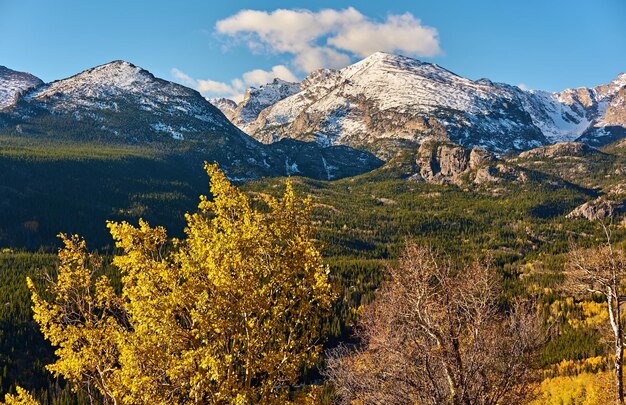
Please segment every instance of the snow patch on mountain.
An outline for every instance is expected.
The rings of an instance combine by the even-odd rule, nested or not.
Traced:
[[[528,91],[522,98],[525,108],[529,113],[535,126],[537,126],[551,143],[566,142],[570,142],[578,138],[589,126],[591,122],[587,116],[563,101],[559,93],[551,93],[543,91]]]
[[[180,140],[184,139],[184,135],[181,133],[187,129],[183,128],[177,130],[171,126],[163,123],[161,122],[157,122],[159,123],[151,124],[152,128],[156,131],[168,133],[174,139]]]
[[[0,110],[14,104],[20,94],[44,84],[42,80],[29,73],[15,71],[0,65]]]
[[[245,91],[243,100],[233,108],[233,100],[228,100],[216,101],[215,104],[233,123],[245,132],[253,132],[254,128],[250,126],[258,117],[263,110],[288,97],[299,92],[302,89],[300,83],[293,83],[285,81],[281,79],[275,78],[272,82],[257,88],[253,87]]]

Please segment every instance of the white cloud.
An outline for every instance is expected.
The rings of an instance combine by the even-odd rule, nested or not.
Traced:
[[[340,49],[344,49],[361,57],[365,57],[377,51],[381,51],[393,53],[399,52],[409,56],[434,56],[441,53],[437,36],[437,30],[431,27],[422,26],[420,20],[409,13],[401,15],[389,15],[385,23],[378,23],[368,20],[346,27],[337,34],[328,38],[328,43]]]
[[[298,52],[321,36],[336,30],[341,24],[353,23],[361,20],[365,17],[353,8],[340,11],[328,9],[315,13],[308,10],[297,10],[279,9],[270,13],[263,11],[243,10],[234,15],[216,23],[216,29],[219,33],[232,36],[249,34],[246,38],[249,46],[267,46],[271,49],[281,52]]]
[[[527,91],[528,91],[531,89],[526,85],[523,83],[521,83],[516,86],[522,90]]]
[[[322,67],[338,68],[348,65],[352,60],[352,56],[365,57],[377,51],[394,52],[417,57],[430,57],[441,53],[437,30],[431,27],[423,26],[419,20],[409,13],[388,16],[385,21],[377,21],[367,17],[353,7],[342,10],[325,9],[318,12],[303,9],[296,10],[280,9],[270,12],[251,10],[243,10],[232,16],[217,22],[216,32],[242,41],[254,52],[266,51],[276,53],[292,54],[294,67],[306,72]]]
[[[231,82],[234,88],[240,89],[245,87],[245,83],[241,79],[237,78],[235,80],[234,78]]]
[[[289,66],[300,72],[307,73],[320,68],[341,68],[351,64],[356,57],[365,57],[377,51],[396,53],[417,57],[428,57],[441,54],[437,29],[424,25],[410,13],[391,15],[380,21],[369,18],[353,7],[340,10],[324,9],[316,12],[304,9],[278,9],[270,12],[253,10],[243,10],[216,23],[215,30],[219,33],[247,46],[252,53],[263,53],[286,54],[292,57]],[[257,69],[249,71],[229,82],[195,79],[177,69],[172,69],[171,75],[180,82],[197,90],[207,97],[225,97],[240,101],[246,88],[266,84],[277,78],[292,82],[299,80],[288,66],[276,65],[269,70]]]
[[[211,80],[197,80],[196,83],[197,83],[196,88],[200,93],[207,94],[230,94],[234,92],[234,87],[225,83]]]
[[[241,101],[243,97],[243,92],[249,87],[253,86],[257,87],[269,83],[275,78],[293,82],[298,80],[296,76],[285,65],[277,65],[268,71],[257,69],[243,73],[242,78],[234,78],[228,83],[203,79],[195,79],[178,69],[174,68],[171,71],[171,75],[180,82],[195,89],[208,98],[220,97],[224,97],[232,99],[237,102]]]
[[[196,81],[188,75],[181,71],[175,68],[174,67],[171,71],[172,76],[177,79],[182,83],[190,86],[194,86],[196,85]]]
[[[307,72],[322,68],[327,68],[338,69],[349,65],[352,61],[349,55],[337,51],[331,48],[325,47],[310,47],[303,50],[297,54],[294,60],[294,64],[301,70]]]
[[[275,78],[277,78],[291,82],[295,82],[299,80],[285,65],[275,65],[270,72],[260,69],[256,69],[243,74],[243,83],[253,86],[260,86],[270,82]]]

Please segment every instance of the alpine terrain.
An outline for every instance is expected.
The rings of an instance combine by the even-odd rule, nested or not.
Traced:
[[[407,57],[378,52],[359,62],[340,70],[323,69],[313,72],[300,83],[280,84],[282,91],[277,91],[277,82],[247,92],[243,101],[236,106],[222,102],[218,104],[238,127],[266,144],[287,137],[302,140],[315,141],[322,145],[346,145],[373,151],[384,160],[393,156],[399,147],[429,140],[447,140],[469,147],[476,146],[499,152],[529,149],[558,142],[579,140],[595,146],[607,144],[626,135],[626,74],[622,74],[609,84],[592,88],[568,89],[559,93],[523,90],[518,87],[482,79],[473,81],[457,75],[435,64],[423,62]]]
[[[362,173],[378,166],[380,161],[367,153],[344,147],[327,148],[312,144],[290,141],[272,145],[263,145],[237,128],[215,107],[195,90],[154,77],[150,72],[125,61],[115,61],[110,63],[92,68],[66,79],[44,84],[32,75],[14,72],[5,68],[0,69],[0,134],[24,139],[47,137],[54,141],[69,140],[82,142],[147,146],[162,152],[191,154],[203,160],[219,162],[232,179],[243,180],[264,176],[298,174],[316,178],[331,179]]]
[[[4,108],[14,103],[21,93],[33,88],[43,85],[43,81],[36,77],[28,73],[14,71],[3,66],[0,66],[0,109]]]

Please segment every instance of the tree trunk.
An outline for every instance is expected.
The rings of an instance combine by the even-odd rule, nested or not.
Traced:
[[[617,403],[621,405],[624,404],[623,372],[622,362],[624,350],[622,338],[622,328],[620,320],[621,314],[620,307],[619,298],[616,297],[616,314],[617,334],[615,344],[615,357],[616,379],[616,385]]]
[[[624,350],[623,343],[621,319],[621,314],[619,296],[617,293],[617,287],[608,292],[607,299],[609,318],[613,330],[614,336],[615,362],[614,360],[615,373],[616,404],[620,405],[624,405],[623,373],[622,363]]]
[[[620,405],[624,404],[623,376],[622,362],[623,352],[624,350],[622,344],[621,338],[616,341],[615,352],[615,359],[616,381],[616,396],[617,398],[616,403]]]

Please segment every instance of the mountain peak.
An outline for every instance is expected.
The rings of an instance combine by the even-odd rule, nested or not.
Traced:
[[[425,63],[417,59],[403,55],[397,54],[381,51],[377,51],[362,60],[379,61],[393,61],[410,60],[414,62]]]
[[[65,80],[83,76],[89,76],[98,77],[102,79],[111,78],[121,78],[123,77],[129,79],[141,75],[153,78],[155,77],[148,71],[129,62],[121,60],[116,60],[111,62],[88,69],[72,77]]]
[[[238,106],[232,117],[234,123],[245,131],[246,125],[256,120],[260,112],[267,107],[274,104],[283,99],[300,92],[302,84],[290,82],[277,78],[271,82],[263,85],[258,88],[254,87],[246,90],[243,100]],[[222,109],[223,113],[228,116],[228,108],[226,105],[226,109]]]
[[[68,78],[55,81],[28,95],[28,97],[40,99],[51,97],[55,97],[60,94],[74,98],[85,98],[92,99],[105,98],[118,95],[135,93],[139,94],[144,93],[148,90],[161,91],[166,88],[173,92],[179,93],[192,90],[172,84],[156,78],[148,71],[129,62],[121,60],[116,60],[111,62],[88,69]]]
[[[207,100],[217,108],[231,121],[232,121],[235,114],[235,111],[237,107],[237,103],[230,99],[221,97],[223,98],[212,98]]]
[[[369,64],[376,63],[393,63],[397,64],[402,63],[409,63],[413,65],[420,65],[425,64],[427,65],[438,66],[433,64],[429,63],[410,57],[402,55],[396,54],[380,51],[378,51],[361,60],[359,63]]]
[[[376,60],[391,59],[399,57],[399,55],[392,54],[387,52],[379,51],[377,51],[362,60]]]
[[[294,83],[280,78],[274,78],[272,81],[272,82],[266,84],[265,86],[270,85],[275,85],[288,84],[292,84]]]
[[[243,129],[263,142],[289,137],[308,141],[313,140],[325,145],[337,144],[368,148],[380,140],[388,141],[389,151],[396,145],[433,139],[447,138],[465,145],[477,145],[496,151],[527,148],[541,145],[546,140],[538,129],[532,125],[530,116],[524,112],[516,95],[486,80],[477,83],[457,75],[442,67],[405,56],[382,52],[376,52],[362,60],[341,70],[312,72],[302,83],[302,91],[279,101],[260,113],[255,123]],[[387,151],[382,148],[380,156],[387,156]]]
[[[617,75],[617,77],[610,83],[621,87],[626,86],[626,72],[623,72]]]
[[[18,77],[27,78],[34,82],[39,82],[43,83],[40,79],[30,73],[17,71],[11,69],[5,66],[0,65],[0,79],[5,79],[13,77],[16,78]]]
[[[436,64],[422,61],[411,57],[383,52],[376,52],[366,58],[339,71],[344,73],[348,76],[365,74],[381,76],[400,75],[416,75],[431,79],[440,80],[454,80],[463,79],[454,73]]]
[[[202,132],[227,129],[230,124],[217,110],[214,106],[195,90],[156,77],[149,72],[127,61],[118,60],[88,69],[71,77],[40,86],[23,97],[26,104],[32,103],[54,113],[70,113],[78,119],[99,122],[107,121],[105,116],[120,113],[120,117],[132,110],[132,115],[143,124],[142,134],[149,136],[156,133],[168,134],[175,139],[185,139],[189,137],[198,137]],[[120,132],[112,126],[103,129],[111,133]]]
[[[116,65],[127,66],[136,67],[136,65],[135,65],[130,62],[124,60],[118,59],[119,60],[114,60],[110,62],[100,65],[98,66]]]
[[[246,94],[251,93],[256,93],[273,92],[278,90],[283,89],[299,88],[300,84],[297,82],[293,82],[287,81],[279,78],[275,78],[270,82],[265,84],[258,87],[252,87],[246,90]]]

